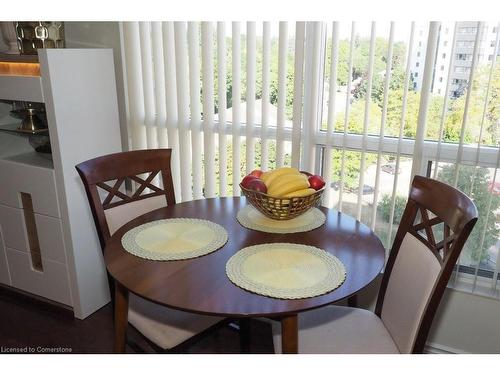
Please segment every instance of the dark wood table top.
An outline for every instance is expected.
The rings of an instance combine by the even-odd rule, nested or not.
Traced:
[[[381,241],[368,227],[349,216],[332,209],[320,208],[326,215],[326,224],[312,231],[292,234],[270,234],[247,229],[239,224],[236,218],[237,212],[247,204],[245,198],[232,197],[196,200],[170,206],[147,213],[133,220],[122,227],[112,236],[105,249],[104,257],[106,266],[112,277],[134,294],[168,307],[190,312],[231,317],[270,316],[283,316],[323,306],[343,299],[359,291],[372,282],[384,265],[385,251]],[[258,295],[244,290],[231,283],[225,272],[225,265],[229,258],[239,250],[250,245],[275,242],[287,242],[304,244],[319,247],[338,257],[345,266],[348,275],[341,287],[325,295],[297,300],[282,300]],[[210,220],[223,226],[228,231],[229,239],[225,246],[210,254],[194,259],[175,261],[152,261],[140,258],[126,252],[121,246],[121,238],[130,229],[147,222],[174,217],[186,217]]]

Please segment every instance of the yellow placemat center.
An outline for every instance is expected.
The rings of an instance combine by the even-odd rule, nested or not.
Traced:
[[[324,224],[326,217],[322,211],[314,207],[297,217],[289,220],[275,220],[267,217],[250,205],[247,205],[238,212],[237,218],[241,225],[247,228],[270,233],[293,233],[309,231],[315,229]]]
[[[244,289],[259,294],[276,298],[293,299],[306,298],[324,294],[337,288],[345,281],[345,268],[339,259],[325,251],[311,246],[286,243],[276,243],[251,246],[243,249],[231,257],[226,266],[226,272],[231,282]]]
[[[179,260],[192,258],[207,254],[220,248],[227,242],[228,236],[227,232],[224,228],[217,224],[206,220],[187,218],[176,218],[156,221],[144,224],[128,231],[122,238],[122,244],[124,249],[132,254],[146,259],[159,260]]]
[[[326,277],[328,273],[327,265],[319,258],[303,251],[284,247],[281,248],[277,247],[271,250],[254,254],[248,257],[242,267],[242,274],[250,280],[257,283],[261,283],[273,288],[288,289],[303,288],[313,286]]]
[[[195,224],[187,222],[179,222],[175,223],[165,223],[150,227],[143,230],[136,235],[135,240],[140,247],[148,251],[157,252],[187,252],[195,250],[208,245],[214,240],[215,234],[213,230],[208,226]]]

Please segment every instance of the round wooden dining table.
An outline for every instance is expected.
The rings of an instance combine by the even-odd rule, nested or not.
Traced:
[[[326,216],[326,223],[313,231],[290,234],[278,234],[266,233],[245,228],[236,219],[237,212],[247,204],[246,198],[230,197],[195,200],[169,206],[146,213],[127,223],[112,235],[105,248],[104,257],[108,272],[115,279],[115,352],[125,352],[129,292],[148,300],[170,308],[201,314],[234,318],[270,317],[281,321],[283,353],[298,353],[298,313],[318,308],[350,297],[370,284],[380,272],[384,264],[385,250],[380,240],[370,228],[348,215],[332,209],[320,207]],[[321,248],[339,258],[346,268],[346,281],[338,288],[326,294],[310,298],[289,300],[273,298],[255,294],[240,288],[231,282],[225,273],[225,266],[230,257],[241,249],[253,245],[278,242],[298,243]],[[144,223],[169,218],[197,218],[212,221],[224,227],[228,233],[228,242],[220,249],[204,256],[187,260],[169,261],[153,261],[134,256],[123,249],[121,241],[123,235],[131,229]]]

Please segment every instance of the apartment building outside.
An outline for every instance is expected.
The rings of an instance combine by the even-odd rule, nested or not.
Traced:
[[[440,30],[434,67],[433,79],[431,89],[432,93],[443,96],[447,94],[451,97],[460,97],[466,88],[472,64],[475,40],[478,29],[478,22],[466,21],[456,22],[442,22]],[[412,54],[412,71],[414,89],[419,91],[421,87],[427,46],[428,25],[422,24],[416,24],[416,38]],[[495,51],[495,44],[498,30],[496,23],[482,23],[479,38],[477,65],[491,62],[495,56],[499,54],[499,50]],[[446,94],[446,87],[449,75],[450,81],[449,92]]]

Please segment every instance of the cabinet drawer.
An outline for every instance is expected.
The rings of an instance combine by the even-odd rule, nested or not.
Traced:
[[[1,227],[0,230],[0,283],[8,285],[11,285],[10,277],[7,264],[6,251],[5,244],[2,237]]]
[[[2,176],[2,185],[0,189],[0,203],[12,207],[22,208],[20,193],[23,192],[31,195],[34,212],[55,217],[60,217],[60,212],[57,197],[55,179],[55,174],[53,169],[44,168],[18,163],[11,162],[4,160],[0,160],[0,174]]]
[[[0,226],[3,234],[5,246],[25,251],[29,251],[28,239],[26,233],[23,209],[9,207],[4,205],[0,205]]]
[[[32,269],[30,254],[6,247],[7,260],[13,287],[68,305],[72,305],[71,300],[68,276],[66,266],[63,264],[42,258],[43,272]]]
[[[66,264],[66,260],[62,228],[62,224],[60,219],[38,214],[34,214],[36,234],[38,239],[40,253],[43,258]],[[0,205],[0,225],[4,238],[5,246],[25,252],[30,252],[30,247],[27,228],[24,216],[24,210],[22,209]]]

